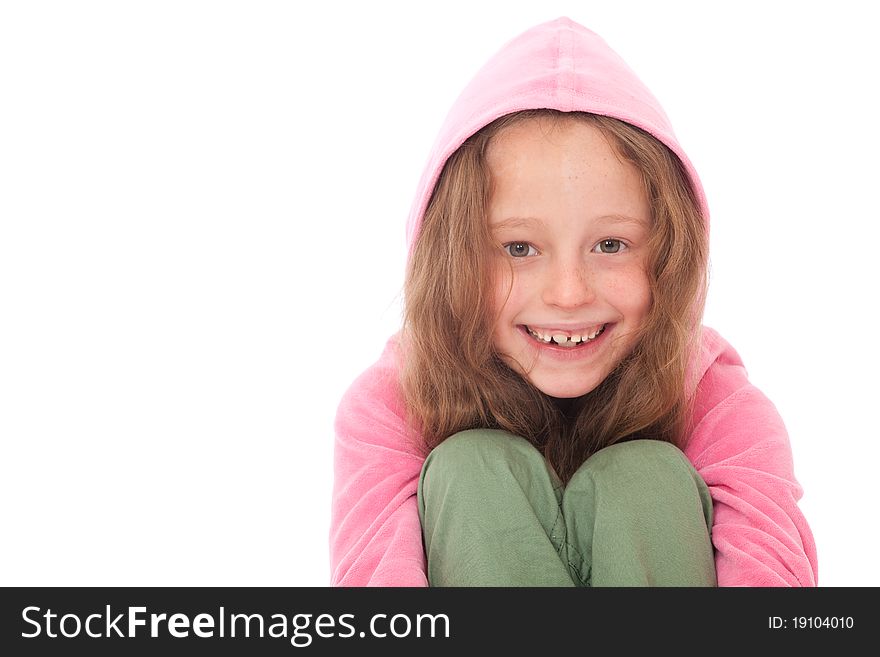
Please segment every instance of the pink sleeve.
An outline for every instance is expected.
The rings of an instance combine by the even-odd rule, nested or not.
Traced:
[[[334,480],[332,499],[330,538],[331,582],[332,586],[427,586],[425,559],[416,499],[417,484],[424,458],[420,454],[403,421],[392,338],[379,362],[362,374],[347,391],[338,407],[335,424]]]
[[[708,331],[708,342],[715,341],[711,363],[699,383],[695,407],[695,427],[685,451],[709,487],[714,503],[712,539],[716,552],[716,569],[719,586],[817,586],[817,559],[814,538],[798,504],[803,492],[794,475],[792,454],[787,431],[774,405],[756,388],[748,382],[745,370],[736,352],[715,333]]]

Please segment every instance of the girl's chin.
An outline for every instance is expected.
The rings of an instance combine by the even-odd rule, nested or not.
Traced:
[[[585,376],[569,372],[567,376],[560,376],[558,371],[528,372],[519,360],[506,354],[499,354],[504,362],[522,377],[527,380],[537,389],[549,397],[557,399],[572,399],[583,396],[593,391],[601,381],[585,381]],[[595,379],[595,374],[587,371],[586,376]]]
[[[549,391],[538,388],[547,396],[555,400],[563,400],[561,401],[576,399],[585,395],[592,391],[592,389],[586,390],[579,392],[566,393],[557,391]]]
[[[540,382],[531,380],[531,383],[543,393],[548,396],[555,399],[574,399],[585,395],[591,392],[595,389],[596,385],[584,385],[583,381],[578,382],[568,386],[560,386],[558,381],[553,384],[544,385]]]

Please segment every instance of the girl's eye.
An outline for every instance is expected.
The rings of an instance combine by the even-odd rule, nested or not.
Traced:
[[[621,250],[626,248],[626,246],[621,240],[608,238],[601,241],[594,248],[592,252],[610,254],[617,253]]]
[[[511,256],[515,258],[520,258],[532,255],[537,255],[537,251],[530,244],[523,242],[511,242],[503,246],[506,252]]]

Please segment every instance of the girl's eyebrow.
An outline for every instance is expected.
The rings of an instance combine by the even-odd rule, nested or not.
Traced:
[[[613,224],[629,224],[641,227],[646,227],[650,222],[649,218],[639,217],[617,214],[613,214],[596,218],[596,221],[601,221]]]
[[[500,222],[491,225],[492,230],[497,230],[509,228],[529,227],[535,225],[542,227],[545,225],[541,219],[532,217],[511,217]]]
[[[540,218],[534,217],[511,217],[502,221],[489,225],[492,231],[498,230],[533,226],[544,227],[545,223]],[[647,226],[649,222],[647,219],[618,214],[611,214],[594,218],[592,221],[614,224],[629,224],[641,227]]]

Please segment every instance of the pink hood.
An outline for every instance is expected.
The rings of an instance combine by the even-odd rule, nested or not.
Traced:
[[[784,424],[772,403],[748,381],[746,371],[736,351],[714,330],[703,327],[694,365],[697,383],[692,426],[685,453],[706,482],[713,497],[715,517],[712,532],[718,582],[720,586],[813,586],[817,577],[816,549],[810,529],[797,504],[803,492],[794,476],[791,449]],[[353,382],[339,404],[335,424],[334,482],[330,536],[331,582],[337,586],[426,586],[425,561],[415,493],[423,459],[418,439],[406,425],[399,385],[401,349],[397,334],[390,338],[380,359]],[[479,72],[454,104],[438,137],[421,179],[406,228],[410,253],[428,201],[445,161],[469,136],[498,117],[518,110],[543,108],[594,113],[617,118],[648,131],[674,151],[686,167],[708,225],[709,214],[700,182],[659,104],[617,54],[597,35],[567,18],[561,18],[530,29],[504,46]]]
[[[645,130],[667,145],[685,165],[707,222],[709,214],[703,190],[695,170],[678,143],[669,120],[658,102],[623,60],[596,33],[564,17],[534,27],[507,43],[483,66],[454,103],[435,142],[427,165],[421,178],[407,224],[407,242],[411,251],[429,199],[445,162],[465,140],[493,120],[510,113],[527,109],[553,109],[561,111],[582,111],[616,118]]]

